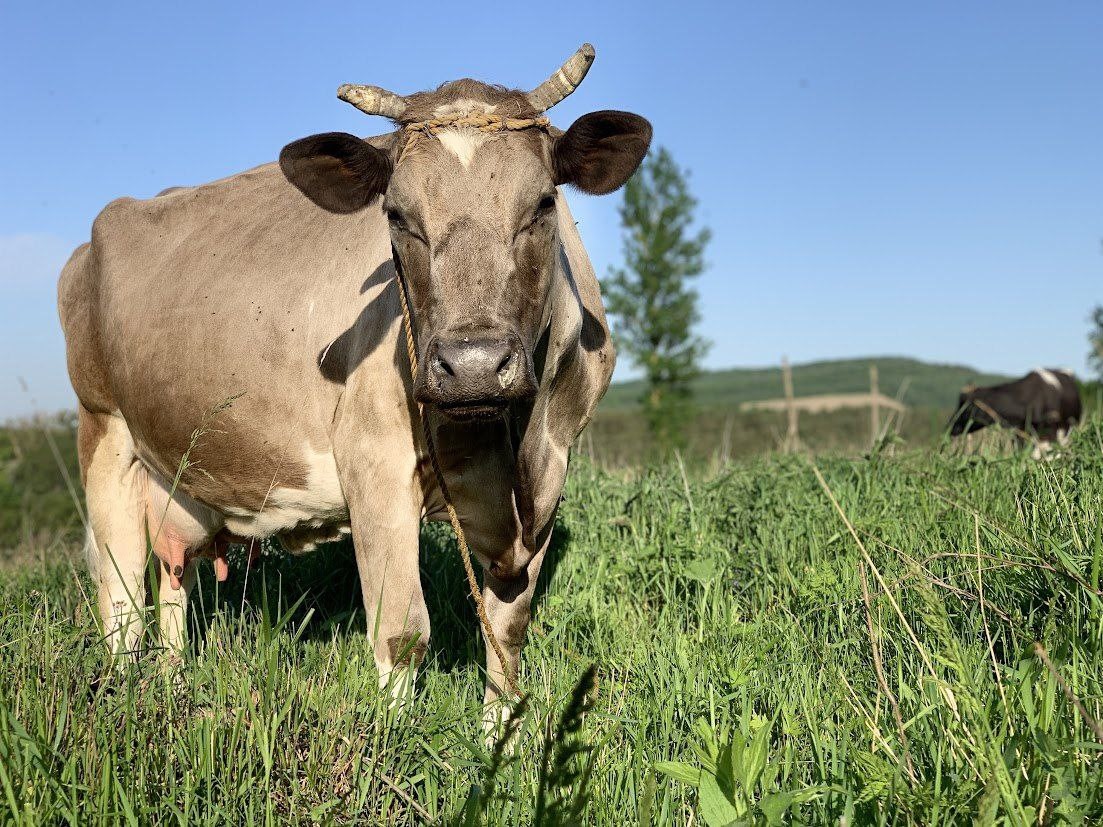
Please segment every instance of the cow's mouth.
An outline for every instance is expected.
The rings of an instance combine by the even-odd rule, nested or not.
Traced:
[[[461,422],[487,421],[499,418],[504,414],[507,404],[500,402],[478,402],[458,405],[438,405],[439,409],[450,419]]]

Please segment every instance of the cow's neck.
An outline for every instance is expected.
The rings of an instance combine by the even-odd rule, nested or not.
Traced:
[[[514,500],[516,465],[514,448],[510,436],[511,424],[507,418],[477,423],[458,423],[428,412],[433,428],[437,455],[449,492],[473,551],[477,554],[496,559],[506,556],[516,557],[523,547],[521,526]],[[443,519],[443,499],[429,463],[424,463],[423,482],[427,491],[427,514],[437,519]]]

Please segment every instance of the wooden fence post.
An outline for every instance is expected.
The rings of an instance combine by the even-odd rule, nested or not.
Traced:
[[[800,444],[799,435],[798,414],[795,404],[791,368],[787,356],[782,357],[782,377],[788,417],[787,430],[784,446],[785,452],[792,452],[797,450]]]
[[[719,460],[719,465],[725,468],[730,461],[731,437],[734,415],[730,411],[726,417],[722,436]]]
[[[880,434],[880,415],[879,394],[878,371],[876,364],[870,364],[869,370],[870,374],[871,421],[871,444],[875,446]]]

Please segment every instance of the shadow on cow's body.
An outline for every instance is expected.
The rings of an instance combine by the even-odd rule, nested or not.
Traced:
[[[388,314],[399,314],[391,318],[392,322],[402,317],[397,292],[398,288],[393,262],[388,260],[379,265],[374,272],[361,286],[361,295],[372,291],[374,297],[359,314],[356,321],[323,348],[316,356],[319,372],[329,381],[344,385],[353,371],[384,342],[386,328],[371,324],[373,318],[382,315],[385,319]],[[359,332],[365,329],[373,333],[367,337],[359,336]],[[405,358],[404,348],[400,357]]]
[[[298,552],[350,534],[376,663],[396,696],[408,689],[432,627],[416,551],[421,521],[445,519],[447,509],[421,431],[421,404],[451,498],[485,576],[483,599],[508,663],[487,652],[487,700],[496,699],[505,673],[516,669],[532,600],[549,545],[571,445],[609,384],[615,360],[596,278],[560,188],[565,183],[596,195],[622,186],[647,151],[651,126],[631,113],[606,111],[587,114],[561,133],[540,114],[575,88],[594,56],[587,46],[532,94],[463,79],[404,99],[371,87],[342,88],[342,98],[395,120],[396,131],[366,140],[339,132],[313,136],[285,146],[279,161],[203,186],[175,189],[151,200],[119,199],[96,217],[90,242],[74,252],[59,281],[59,304],[72,382],[80,403],[78,449],[90,520],[88,548],[108,644],[114,652],[134,651],[140,639],[147,541],[156,555],[163,645],[181,646],[188,589],[194,582],[195,557],[213,553],[220,578],[226,575],[224,547],[235,538],[274,538]],[[412,374],[402,328],[401,296],[408,294],[418,367]]]

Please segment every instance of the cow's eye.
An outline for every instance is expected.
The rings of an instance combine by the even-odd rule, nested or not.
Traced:
[[[396,210],[391,209],[386,210],[386,216],[390,225],[397,231],[404,233],[426,244],[424,237],[410,226],[404,217]]]
[[[550,214],[555,209],[555,196],[550,194],[541,198],[537,204],[530,218],[521,229],[520,233],[530,229],[538,222]]]

